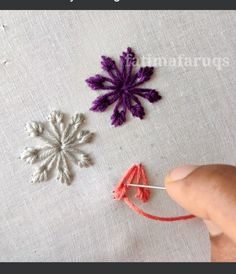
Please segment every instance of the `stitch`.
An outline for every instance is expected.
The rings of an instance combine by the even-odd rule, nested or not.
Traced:
[[[107,73],[109,77],[98,74],[87,79],[86,81],[89,87],[94,90],[102,90],[109,91],[105,94],[97,97],[97,98],[92,104],[91,110],[97,112],[103,112],[112,104],[116,103],[111,119],[112,123],[115,127],[120,126],[126,121],[126,114],[128,109],[131,112],[133,116],[143,119],[145,115],[144,109],[138,97],[142,97],[152,103],[159,101],[162,98],[157,90],[151,89],[137,88],[142,84],[149,81],[154,71],[154,67],[141,67],[137,72],[133,72],[136,61],[135,55],[131,48],[128,48],[120,57],[121,68],[118,68],[114,60],[109,57],[103,56],[102,57],[101,65],[103,70]]]
[[[32,183],[47,181],[49,173],[54,167],[57,172],[57,180],[68,185],[71,183],[73,176],[68,163],[72,162],[81,167],[89,167],[92,163],[89,155],[80,150],[80,145],[91,142],[94,134],[86,130],[79,130],[85,120],[84,114],[77,114],[72,117],[71,123],[65,126],[64,117],[63,113],[58,111],[54,111],[49,115],[48,120],[49,126],[47,127],[38,122],[31,122],[26,124],[25,129],[30,137],[37,137],[47,144],[39,148],[26,147],[19,158],[24,160],[29,164],[33,164],[36,162],[42,162],[40,166],[34,171],[32,179]]]
[[[4,60],[3,62],[2,60],[2,65],[6,66],[9,62],[8,60]]]
[[[134,211],[140,215],[152,220],[167,222],[181,221],[191,219],[195,217],[196,216],[191,215],[187,215],[174,217],[162,217],[150,214],[145,212],[136,205],[134,203],[128,196],[127,193],[130,187],[129,185],[133,182],[138,185],[142,184],[148,186],[148,179],[146,175],[145,171],[142,165],[140,164],[138,165],[134,165],[129,169],[121,180],[118,185],[113,192],[114,194],[114,199],[118,200],[118,201],[122,200]],[[147,203],[150,198],[150,191],[148,188],[138,187],[137,188],[135,197],[145,203],[146,201]]]
[[[6,30],[7,26],[8,25],[2,24],[1,23],[1,28],[2,30]]]

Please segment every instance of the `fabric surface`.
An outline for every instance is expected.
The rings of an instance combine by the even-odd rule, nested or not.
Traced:
[[[236,123],[235,74],[236,22],[235,11],[0,11],[0,95],[0,171],[0,261],[7,261],[174,261],[208,261],[210,256],[208,233],[199,219],[173,223],[162,223],[148,220],[137,215],[121,202],[114,201],[112,195],[113,190],[122,175],[132,164],[142,162],[147,170],[151,184],[162,185],[165,174],[173,167],[188,163],[200,164],[205,163],[222,163],[235,164]],[[116,58],[130,45],[138,56],[176,57],[182,54],[192,57],[200,56],[229,58],[230,64],[220,70],[213,66],[178,67],[164,66],[158,68],[154,77],[148,83],[148,87],[158,89],[164,100],[154,104],[143,102],[147,114],[143,121],[132,117],[123,127],[116,128],[110,127],[110,117],[112,110],[102,113],[94,113],[89,111],[92,101],[96,98],[98,93],[89,89],[84,80],[100,71],[100,55],[106,55]],[[83,111],[87,118],[86,128],[96,133],[94,142],[86,146],[86,152],[90,152],[95,165],[87,169],[74,168],[75,179],[71,186],[65,186],[53,179],[46,183],[30,184],[31,175],[35,167],[26,164],[18,158],[24,147],[37,145],[42,142],[29,139],[24,129],[25,123],[34,120],[43,122],[52,110],[60,110],[70,115]],[[164,191],[152,191],[152,199],[147,205],[140,205],[145,211],[162,216],[176,216],[186,212],[175,204]]]

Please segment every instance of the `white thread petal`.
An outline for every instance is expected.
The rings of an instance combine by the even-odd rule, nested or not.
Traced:
[[[49,172],[54,169],[57,173],[57,178],[60,182],[68,185],[71,183],[73,175],[70,170],[70,165],[73,163],[77,164],[81,167],[87,167],[91,165],[91,160],[88,154],[81,152],[79,146],[91,141],[93,134],[87,130],[80,130],[80,126],[84,123],[85,118],[83,114],[77,114],[72,117],[72,123],[66,126],[64,122],[63,123],[64,114],[58,111],[53,111],[48,118],[49,123],[43,127],[41,123],[31,122],[26,124],[26,130],[31,137],[35,137],[40,136],[40,139],[45,143],[39,148],[26,148],[22,153],[20,158],[30,164],[37,162],[42,162],[41,166],[33,173],[32,182],[34,183],[47,181]]]
[[[38,136],[42,134],[44,129],[42,125],[40,123],[34,122],[29,122],[31,123],[27,123],[25,127],[30,137],[34,137]]]
[[[46,181],[47,179],[47,171],[45,166],[43,166],[39,168],[33,173],[32,182],[32,183],[36,183]]]
[[[82,144],[87,143],[91,141],[93,136],[93,133],[89,132],[91,131],[86,130],[81,130],[78,135],[77,137],[79,145],[80,144]]]
[[[89,167],[92,163],[90,158],[88,154],[82,153],[80,153],[78,161],[78,164],[81,168],[85,167]]]
[[[70,173],[69,169],[65,168],[61,169],[59,169],[57,177],[57,181],[58,180],[62,183],[66,183],[68,185],[70,184],[72,177],[71,173]]]
[[[72,119],[72,125],[76,126],[77,127],[83,124],[85,120],[85,118],[83,114],[77,114],[73,116]]]
[[[27,163],[32,164],[37,160],[38,156],[38,154],[39,150],[34,148],[25,148],[25,149],[22,153],[20,157],[22,159],[26,161]]]
[[[55,124],[55,123],[59,124],[63,122],[64,115],[60,112],[58,111],[54,111],[49,115],[48,119],[51,123]]]

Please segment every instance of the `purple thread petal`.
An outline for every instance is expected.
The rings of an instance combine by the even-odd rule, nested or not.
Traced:
[[[125,97],[120,97],[120,98],[116,105],[113,113],[111,117],[112,125],[114,125],[116,127],[121,126],[126,120],[126,110]],[[122,105],[122,109],[121,111],[119,110]]]
[[[139,78],[141,82],[146,81],[150,80],[151,77],[154,71],[154,68],[152,67],[141,67],[138,72],[137,77],[138,75],[138,80]]]
[[[96,98],[96,100],[91,103],[93,104],[92,107],[89,109],[96,112],[102,112],[104,111],[112,104],[118,99],[115,92],[111,92],[104,95],[102,95]]]
[[[121,78],[121,74],[119,70],[116,65],[115,61],[111,58],[110,57],[102,56],[102,62],[101,60],[102,69],[108,73],[109,75],[113,80],[113,82],[116,81]]]
[[[127,63],[129,64],[130,63],[135,64],[137,60],[136,61],[135,54],[131,48],[129,46],[127,49]]]
[[[94,90],[113,90],[117,87],[115,87],[115,83],[110,79],[97,74],[93,77],[91,77],[86,80],[85,80],[89,87]],[[113,84],[113,86],[105,86],[104,84],[105,82],[109,82]]]
[[[106,78],[98,74],[94,76],[87,79],[86,82],[89,86],[90,87],[94,90],[96,90],[103,89],[104,87],[104,83],[106,80]]]
[[[161,96],[158,92],[158,91],[151,89],[133,89],[132,91],[133,93],[138,95],[146,99],[150,102],[153,103],[158,101],[161,100],[162,97]]]
[[[128,47],[126,52],[123,52],[121,56],[120,57],[121,62],[122,66],[122,77],[126,82],[130,79],[132,71],[133,65],[135,65],[137,60],[136,61],[135,54],[130,47]]]
[[[136,96],[132,95],[130,95],[128,99],[127,97],[127,103],[126,103],[128,108],[131,112],[134,117],[139,117],[137,118],[143,119],[145,115],[145,112],[143,107],[140,101]],[[136,103],[133,105],[132,106],[132,101]]]
[[[137,104],[133,106],[132,105],[131,112],[134,117],[139,117],[137,118],[143,119],[145,115],[145,112],[143,107],[142,106],[142,105]]]
[[[154,72],[154,68],[152,67],[141,67],[137,73],[136,74],[134,78],[133,76],[132,83],[133,83],[132,87],[135,87],[140,85],[150,80],[150,79]]]
[[[117,111],[114,111],[111,117],[112,122],[112,126],[113,125],[116,127],[121,126],[126,120],[125,113],[122,109],[122,111],[115,110]]]
[[[108,72],[109,71],[110,71],[115,69],[115,62],[112,58],[104,56],[102,56],[102,62],[101,60],[102,69]]]

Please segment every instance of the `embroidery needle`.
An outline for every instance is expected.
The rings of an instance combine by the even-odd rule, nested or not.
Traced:
[[[166,188],[165,187],[155,186],[148,185],[136,184],[127,184],[128,186],[137,187],[146,188],[155,189],[162,190],[166,190]]]

